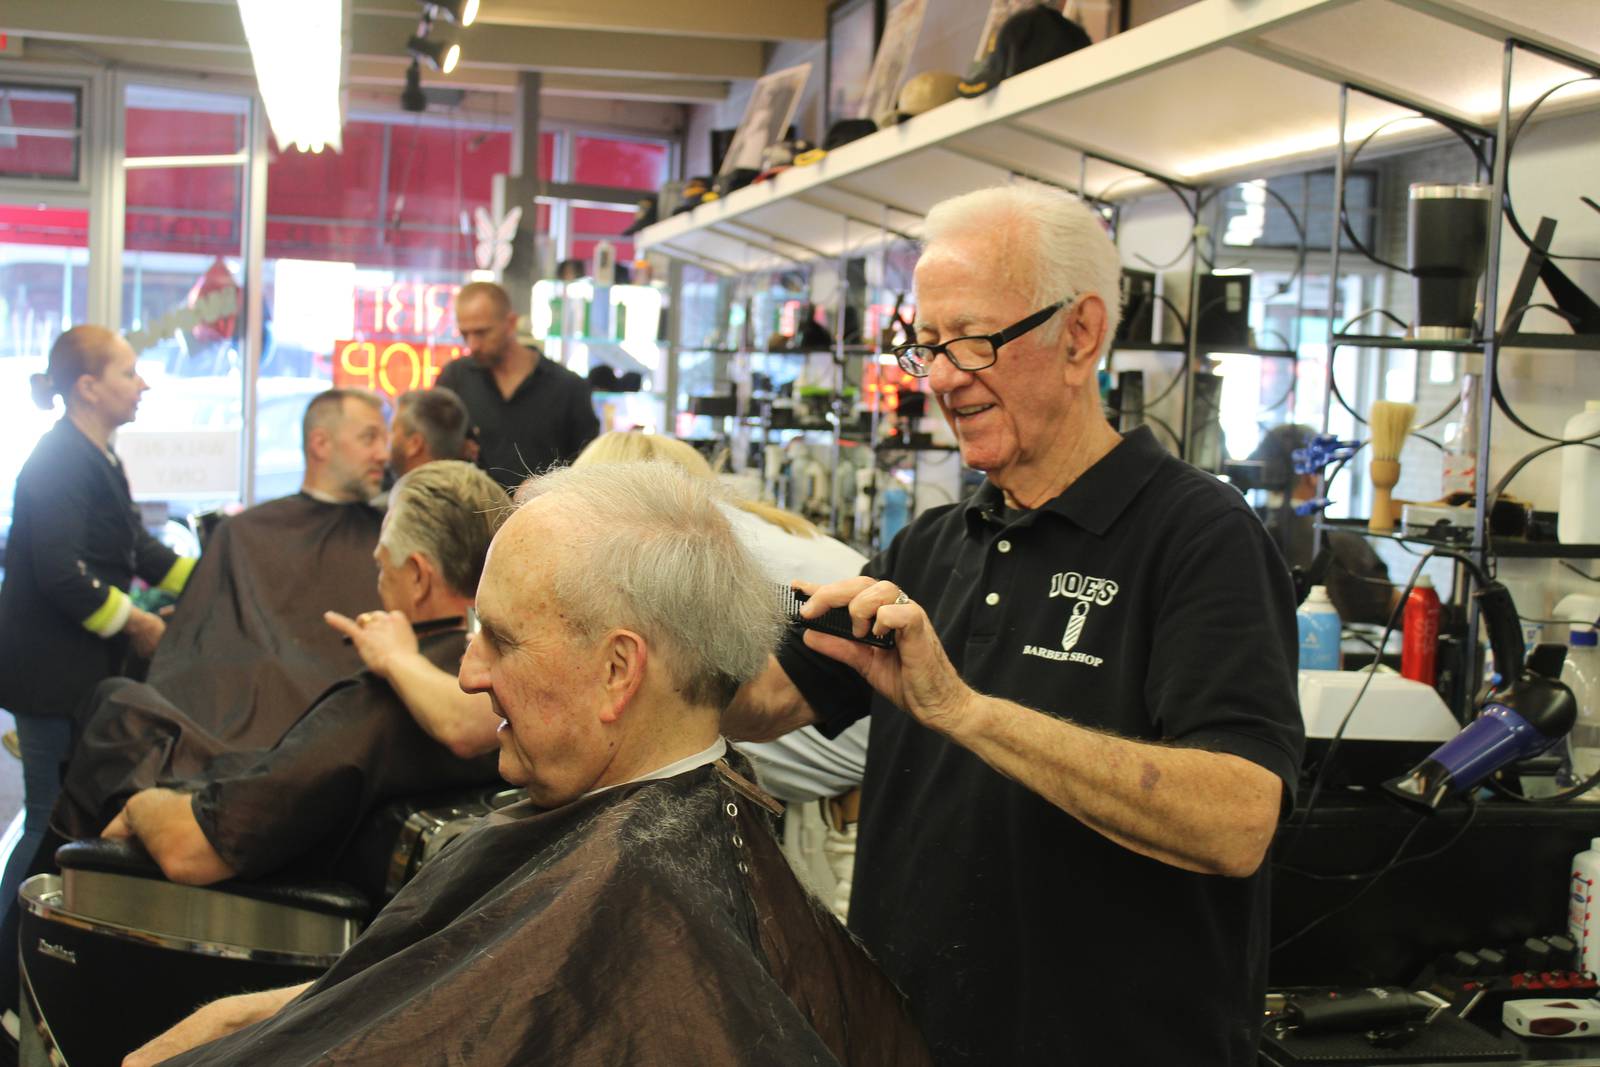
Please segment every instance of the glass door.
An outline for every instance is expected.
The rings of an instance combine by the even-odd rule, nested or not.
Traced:
[[[130,82],[121,86],[121,141],[122,235],[120,327],[139,356],[140,373],[150,385],[137,419],[117,439],[137,499],[165,503],[175,517],[247,499],[243,475],[247,385],[252,377],[246,277],[253,123],[260,120],[253,94]]]

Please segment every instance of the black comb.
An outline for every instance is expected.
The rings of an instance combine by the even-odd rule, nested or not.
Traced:
[[[893,632],[878,636],[870,632],[865,636],[856,636],[852,630],[853,620],[845,607],[831,608],[818,618],[805,618],[799,614],[799,607],[809,599],[809,595],[787,586],[781,586],[779,592],[780,603],[785,615],[792,625],[830,635],[886,649],[894,647]]]

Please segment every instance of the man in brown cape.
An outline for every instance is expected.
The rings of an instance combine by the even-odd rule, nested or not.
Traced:
[[[770,802],[731,767],[719,719],[736,689],[761,669],[781,627],[774,592],[715,504],[711,489],[666,464],[622,464],[555,472],[523,487],[524,504],[495,538],[478,591],[479,632],[460,669],[463,690],[488,693],[501,718],[499,771],[529,796],[452,844],[396,897],[352,948],[315,984],[216,1001],[128,1058],[128,1064],[261,1064],[524,1063],[922,1064],[927,1057],[896,992],[831,916],[800,888],[773,840],[761,809]]]

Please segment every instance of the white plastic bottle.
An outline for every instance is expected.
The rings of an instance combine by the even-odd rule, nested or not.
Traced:
[[[1600,544],[1600,449],[1576,445],[1561,448],[1562,472],[1559,501],[1558,540],[1566,544]],[[1567,439],[1583,438],[1600,433],[1600,400],[1589,400],[1585,406],[1585,410],[1572,417],[1565,425],[1562,436]],[[1593,444],[1600,445],[1599,438]]]
[[[1572,774],[1576,781],[1585,780],[1600,771],[1600,649],[1597,645],[1597,633],[1592,625],[1570,630],[1568,651],[1562,667],[1561,679],[1572,691],[1578,707],[1577,718],[1568,739]],[[1600,786],[1581,796],[1584,800],[1600,802]]]
[[[1341,621],[1325,586],[1318,585],[1312,587],[1305,601],[1297,611],[1299,635],[1299,669],[1338,670],[1341,665],[1340,647],[1342,630]]]
[[[1593,973],[1600,973],[1600,926],[1596,926],[1600,916],[1596,914],[1596,889],[1600,882],[1600,838],[1594,838],[1588,850],[1578,853],[1573,860],[1568,904],[1569,908],[1569,936],[1579,950],[1579,969]]]

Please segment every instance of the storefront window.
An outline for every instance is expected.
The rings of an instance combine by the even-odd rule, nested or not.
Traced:
[[[595,246],[603,239],[614,245],[616,262],[626,264],[634,258],[634,246],[631,239],[618,236],[634,219],[634,209],[599,206],[575,206],[571,206],[571,226],[568,257],[584,260],[587,269],[592,270]]]
[[[666,143],[582,135],[574,136],[574,161],[572,182],[654,192],[669,178],[670,148]]]
[[[78,182],[81,173],[82,93],[76,88],[32,85],[0,82],[0,177]]]
[[[32,403],[29,378],[45,369],[49,347],[64,328],[83,318],[87,305],[87,211],[0,202],[0,547],[4,544],[10,526],[16,475],[40,436],[50,427],[59,413],[41,411]]]

